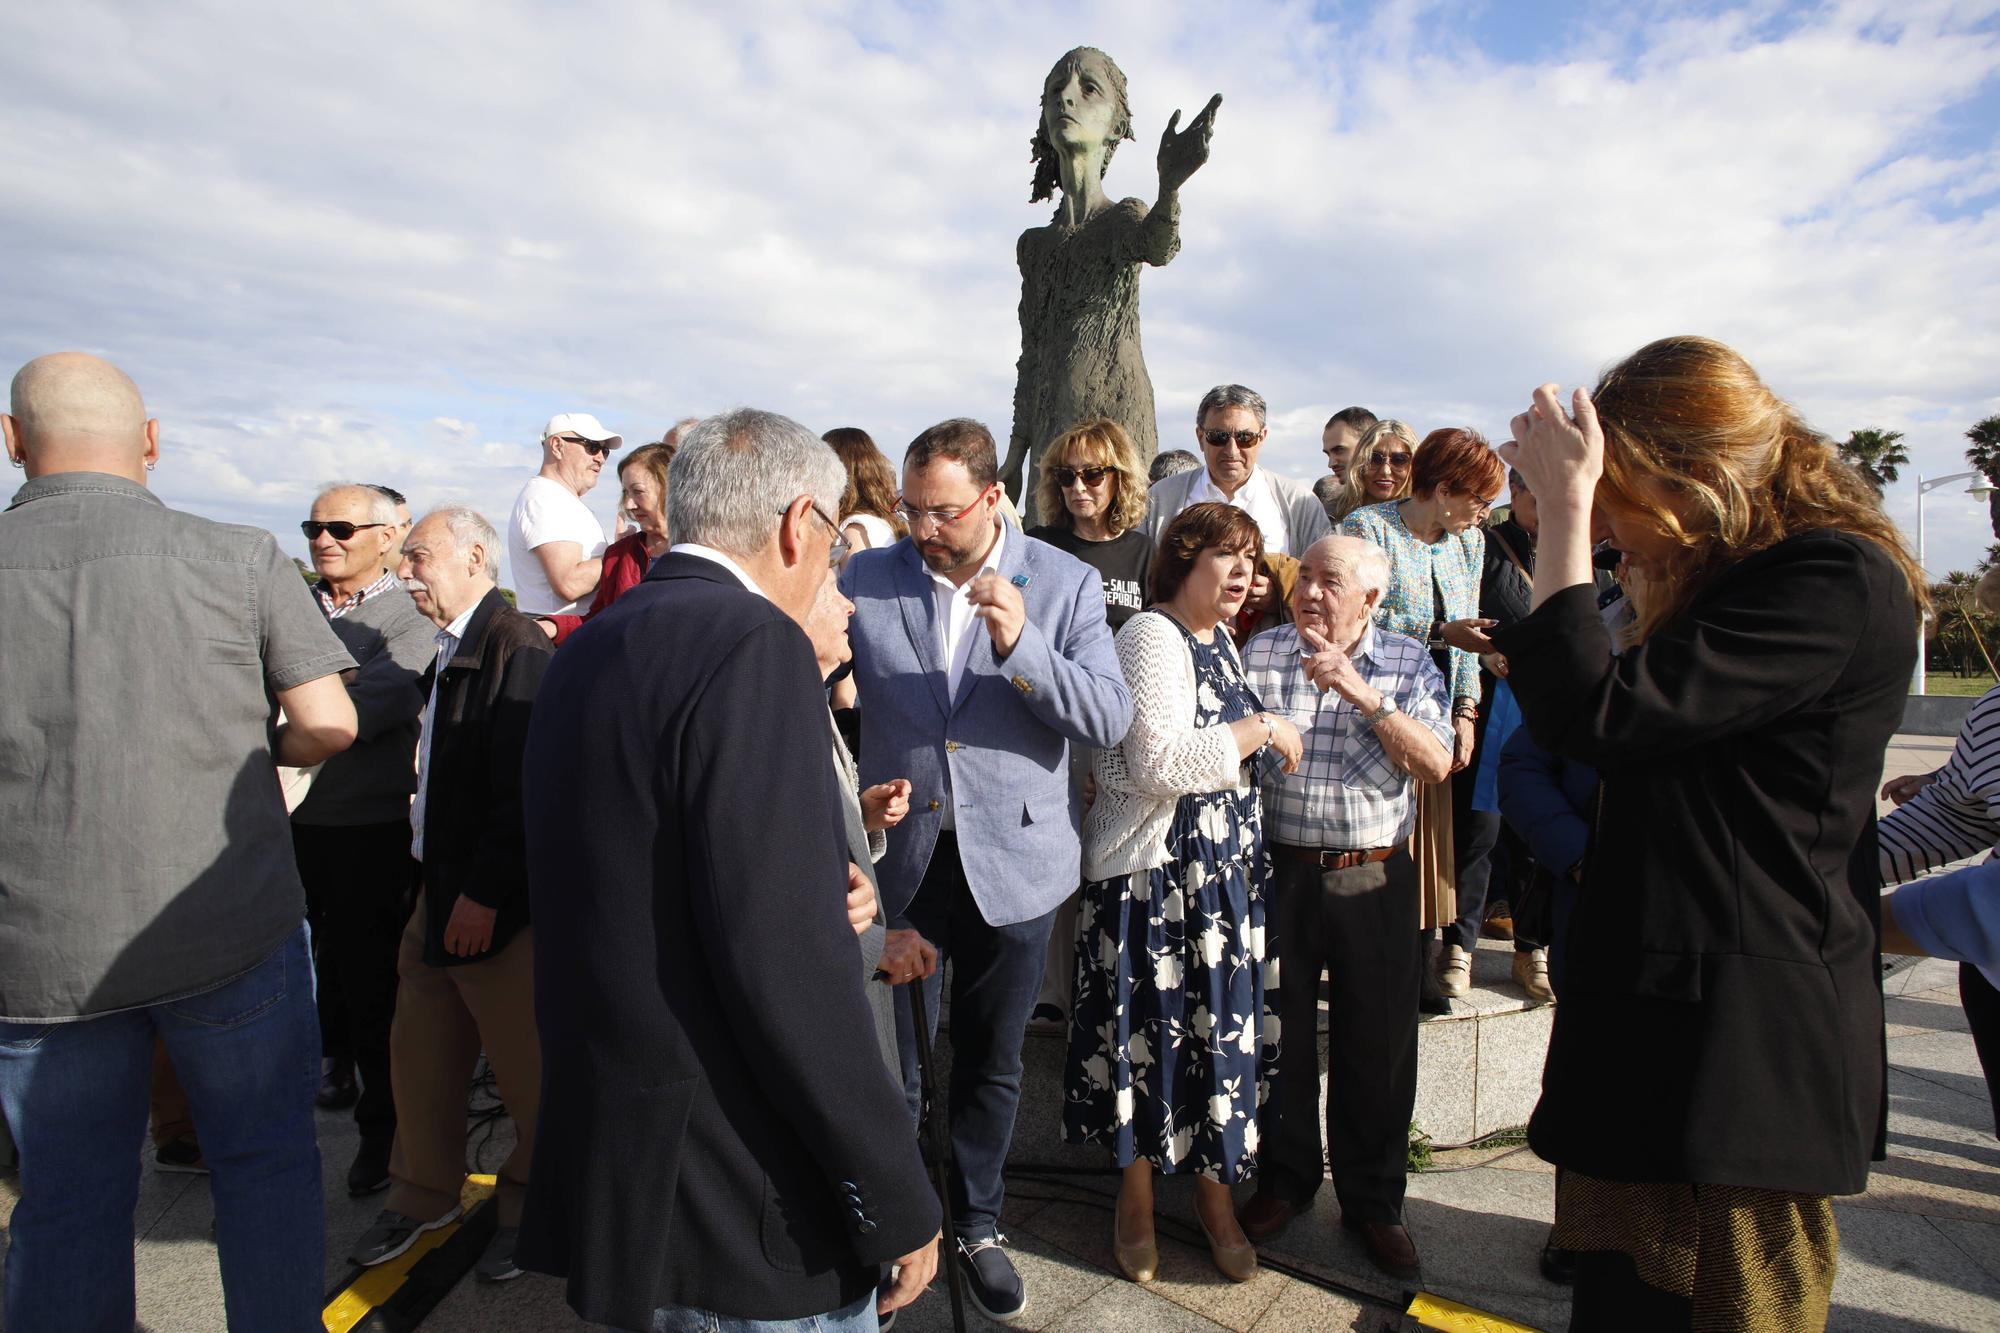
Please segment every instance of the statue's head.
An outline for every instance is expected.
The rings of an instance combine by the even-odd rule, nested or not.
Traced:
[[[1097,48],[1081,47],[1069,51],[1057,62],[1044,82],[1037,133],[1031,142],[1035,170],[1031,203],[1051,198],[1060,184],[1057,143],[1078,146],[1100,142],[1105,146],[1100,174],[1107,169],[1118,141],[1134,139],[1124,74],[1110,57]]]

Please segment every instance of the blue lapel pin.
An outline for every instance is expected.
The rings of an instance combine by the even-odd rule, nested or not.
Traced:
[[[1011,577],[1010,581],[1016,588],[1026,588],[1031,581],[1031,577],[1025,573],[1017,573]]]

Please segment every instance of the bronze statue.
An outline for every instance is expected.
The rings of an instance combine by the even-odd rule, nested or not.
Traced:
[[[1164,131],[1158,152],[1159,198],[1150,209],[1138,198],[1109,202],[1100,182],[1119,141],[1134,139],[1124,74],[1104,52],[1084,46],[1064,54],[1044,82],[1039,129],[1033,140],[1034,181],[1031,203],[1047,199],[1059,187],[1062,197],[1051,224],[1024,232],[1016,246],[1022,284],[1019,318],[1022,335],[1010,446],[1002,472],[1010,495],[1020,498],[1022,466],[1060,433],[1082,420],[1106,416],[1123,426],[1148,462],[1158,450],[1153,391],[1143,358],[1139,325],[1139,265],[1166,265],[1180,249],[1178,190],[1207,159],[1220,93],[1180,132],[1178,108]]]

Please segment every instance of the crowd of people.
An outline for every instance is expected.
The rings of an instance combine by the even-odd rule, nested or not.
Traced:
[[[1980,757],[1909,798],[1877,852],[1872,791],[1914,660],[1924,580],[1874,495],[1732,349],[1684,336],[1649,344],[1567,399],[1543,385],[1497,449],[1467,426],[1425,433],[1351,406],[1325,424],[1326,475],[1307,483],[1268,470],[1265,399],[1234,383],[1201,398],[1193,447],[1147,459],[1115,421],[1078,421],[1043,447],[1021,516],[1001,486],[993,435],[965,417],[926,428],[893,464],[869,436],[745,408],[687,421],[617,458],[620,533],[609,535],[585,499],[625,441],[584,411],[554,416],[504,531],[462,504],[414,516],[386,483],[329,485],[308,509],[309,590],[269,534],[169,510],[146,486],[160,440],[135,384],[103,360],[60,352],[23,367],[0,425],[25,482],[0,520],[0,901],[0,1105],[21,1151],[5,1315],[19,1329],[131,1327],[136,1149],[150,1105],[160,1167],[210,1173],[230,1326],[318,1328],[324,1229],[312,1106],[354,1110],[353,1195],[387,1194],[351,1261],[383,1264],[460,1215],[468,1086],[482,1051],[516,1129],[478,1279],[557,1273],[580,1316],[617,1329],[878,1328],[952,1263],[982,1313],[1014,1320],[1031,1297],[999,1228],[1029,1033],[1062,1035],[1064,1136],[1106,1149],[1120,1173],[1111,1252],[1134,1283],[1156,1276],[1155,1177],[1184,1172],[1217,1270],[1240,1282],[1330,1176],[1343,1221],[1385,1274],[1419,1275],[1403,1205],[1421,1015],[1467,993],[1474,945],[1507,901],[1522,998],[1558,1006],[1530,1144],[1560,1170],[1543,1271],[1574,1286],[1575,1329],[1821,1328],[1837,1249],[1829,1197],[1862,1190],[1884,1120],[1881,942],[1968,959],[1968,1003],[1993,1013],[2000,917],[1963,878],[1906,887],[1878,926],[1878,891],[1994,841]],[[916,1134],[947,983],[951,1022],[939,1196]]]

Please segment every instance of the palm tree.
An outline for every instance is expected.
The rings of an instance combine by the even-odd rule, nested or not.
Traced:
[[[1971,445],[1965,452],[1966,460],[1982,473],[1996,489],[1989,495],[1989,520],[1994,535],[2000,538],[2000,415],[1988,417],[1976,423],[1964,433]]]
[[[1848,440],[1836,446],[1842,459],[1854,467],[1880,496],[1886,485],[1897,481],[1900,467],[1909,464],[1908,452],[1901,444],[1902,432],[1871,428],[1853,431]]]

